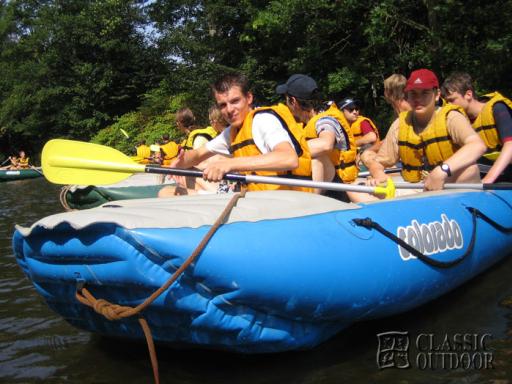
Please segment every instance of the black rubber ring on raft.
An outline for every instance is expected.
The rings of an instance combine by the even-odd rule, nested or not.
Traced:
[[[374,229],[390,239],[397,244],[415,256],[420,260],[429,265],[438,268],[450,268],[462,262],[473,250],[476,237],[476,218],[479,217],[495,228],[502,232],[508,233],[512,232],[512,228],[506,228],[491,219],[476,208],[467,207],[468,211],[472,214],[472,218],[473,226],[471,240],[467,250],[462,256],[452,261],[448,261],[446,262],[437,260],[425,255],[392,233],[388,231],[379,224],[370,218],[359,219],[357,218],[352,220],[356,225],[364,227],[368,229]]]

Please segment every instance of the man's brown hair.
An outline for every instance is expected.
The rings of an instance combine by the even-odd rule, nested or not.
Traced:
[[[472,79],[470,75],[464,72],[454,72],[447,77],[443,83],[441,87],[441,92],[443,97],[447,97],[451,92],[457,92],[463,95],[470,89],[475,95],[474,87],[473,89]]]
[[[231,73],[227,73],[223,75],[214,82],[211,86],[212,91],[215,93],[223,93],[227,92],[234,86],[238,86],[241,90],[244,95],[247,95],[250,91],[250,86],[248,78],[244,74],[237,72],[233,72]]]

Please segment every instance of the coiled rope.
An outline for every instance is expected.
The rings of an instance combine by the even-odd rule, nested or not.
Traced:
[[[75,209],[72,209],[69,205],[67,201],[66,196],[72,185],[66,185],[62,187],[59,194],[59,200],[61,204],[66,211],[72,211]]]
[[[158,362],[153,340],[149,326],[144,318],[140,314],[145,309],[176,281],[186,269],[200,254],[216,231],[225,221],[239,199],[245,197],[246,190],[244,189],[239,193],[235,194],[230,200],[227,205],[196,248],[190,256],[185,261],[163,285],[155,291],[143,302],[135,307],[117,305],[103,299],[96,299],[84,286],[77,289],[76,296],[77,300],[83,304],[92,308],[98,313],[102,315],[109,320],[115,321],[136,315],[139,315],[138,321],[144,333],[147,343],[151,361],[155,383],[159,384]]]

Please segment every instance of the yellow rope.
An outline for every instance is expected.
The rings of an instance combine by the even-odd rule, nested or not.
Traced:
[[[186,269],[200,254],[216,231],[224,222],[236,204],[239,199],[245,197],[245,189],[234,195],[212,226],[191,255],[187,259],[163,285],[154,292],[143,302],[135,307],[123,306],[111,303],[103,299],[96,299],[85,287],[76,292],[76,298],[83,304],[92,308],[98,313],[112,321],[130,317],[140,313],[146,308],[174,283],[178,278]],[[155,383],[159,384],[158,363],[152,335],[146,320],[140,315],[139,322],[145,335],[152,365]]]

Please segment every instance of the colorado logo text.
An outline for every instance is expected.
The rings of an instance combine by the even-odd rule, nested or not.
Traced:
[[[428,255],[439,253],[454,249],[461,249],[464,243],[462,233],[459,225],[456,220],[449,220],[445,214],[441,214],[441,222],[437,221],[431,222],[427,224],[421,224],[416,220],[412,220],[411,225],[397,228],[397,236],[423,254]],[[406,261],[410,259],[417,259],[406,250],[398,245],[399,252],[402,259]]]

